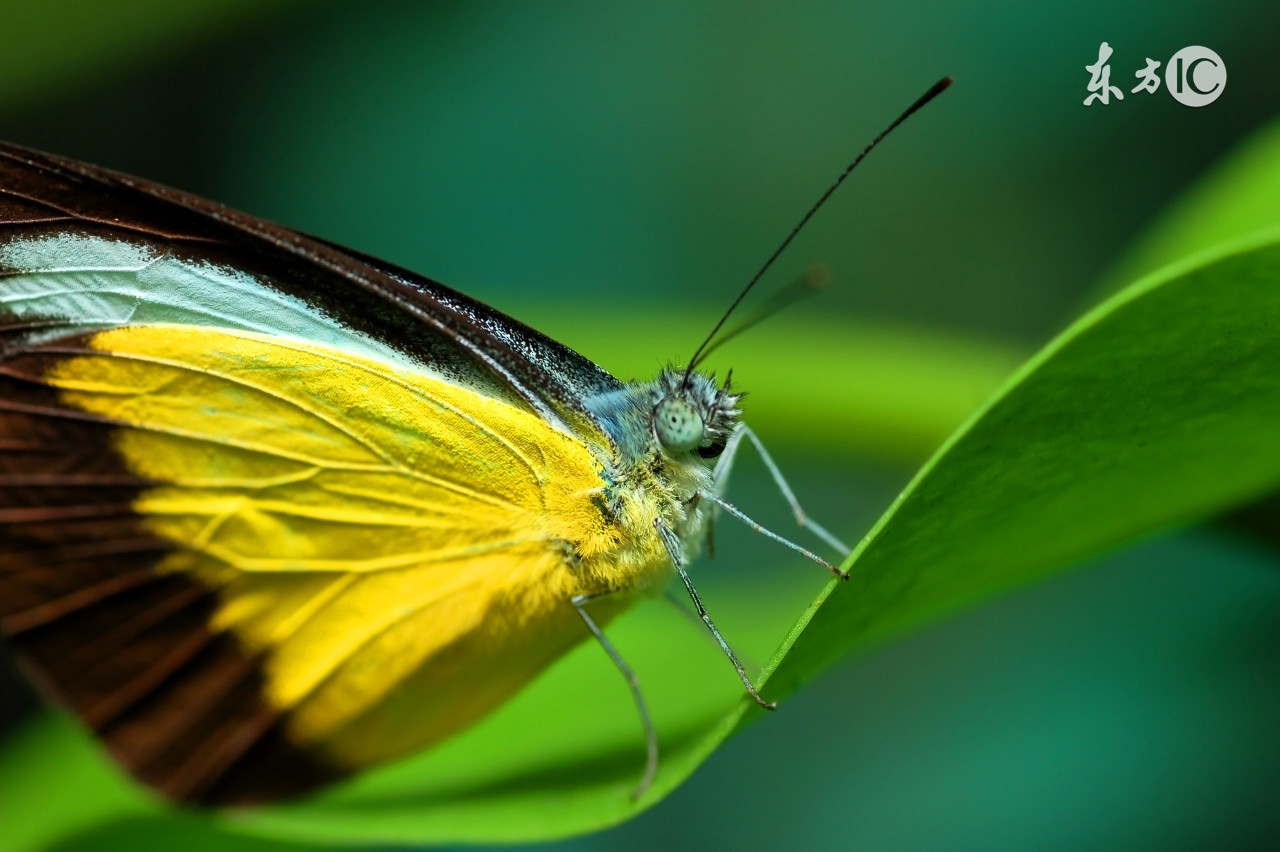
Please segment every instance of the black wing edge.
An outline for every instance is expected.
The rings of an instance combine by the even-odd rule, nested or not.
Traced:
[[[331,318],[453,378],[520,405],[573,434],[587,430],[595,440],[609,441],[608,433],[583,403],[584,398],[620,389],[622,383],[593,362],[522,323],[440,283],[397,266],[173,188],[69,159],[0,141],[0,232],[65,232],[70,229],[103,236],[163,243],[173,253],[246,271]]]

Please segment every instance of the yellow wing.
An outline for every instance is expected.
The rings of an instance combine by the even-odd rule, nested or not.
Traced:
[[[620,578],[608,558],[626,533],[601,509],[601,465],[589,449],[536,417],[437,377],[306,342],[241,332],[153,324],[92,334],[83,349],[65,352],[44,374],[64,405],[116,425],[112,440],[128,471],[151,482],[131,503],[146,532],[176,546],[152,569],[162,576],[194,578],[218,594],[208,618],[211,634],[234,636],[274,726],[287,743],[338,770],[350,769],[441,740],[478,719],[586,634],[568,600],[573,594],[637,585],[637,578]],[[189,759],[168,788],[178,795],[202,795],[253,741],[248,733]],[[187,703],[193,713],[200,691],[192,685]]]

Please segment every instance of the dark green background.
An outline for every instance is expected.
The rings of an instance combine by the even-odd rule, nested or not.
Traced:
[[[624,341],[634,308],[714,315],[857,148],[940,75],[955,74],[957,85],[877,152],[799,239],[767,281],[777,286],[817,259],[835,268],[834,286],[796,313],[930,328],[1033,347],[1070,320],[1108,268],[1170,199],[1242,138],[1280,113],[1279,18],[1272,3],[973,4],[481,3],[202,4],[185,19],[158,3],[122,4],[107,17],[96,5],[65,2],[44,20],[1,4],[0,136],[168,182],[415,268],[520,316],[554,317],[554,331],[572,344],[574,312],[609,308]],[[1187,848],[1259,845],[1280,840],[1280,580],[1274,553],[1218,530],[1178,531],[923,632],[829,674],[727,745],[677,793],[633,823],[567,844],[581,849],[726,846],[904,848]],[[912,471],[783,434],[768,438],[814,512],[856,539]],[[1207,44],[1224,57],[1230,79],[1223,97],[1205,109],[1183,108],[1165,93],[1128,95],[1145,56],[1163,60],[1185,44]],[[709,601],[734,594],[759,543],[730,528],[715,563],[698,566]],[[77,849],[177,844],[173,826],[122,825],[80,838]],[[1104,39],[1115,49],[1111,71],[1126,100],[1085,109],[1087,71]],[[732,497],[778,528],[787,524],[749,461]],[[4,712],[17,715],[16,686],[4,685]],[[653,352],[654,365],[688,353]]]

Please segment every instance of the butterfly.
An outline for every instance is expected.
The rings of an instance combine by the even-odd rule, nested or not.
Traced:
[[[373,258],[170,188],[52,155],[0,143],[0,628],[42,689],[81,719],[134,777],[174,800],[222,805],[279,801],[444,740],[482,718],[571,648],[593,635],[629,680],[647,735],[644,789],[657,766],[657,741],[637,682],[602,628],[613,617],[678,574],[703,621],[756,701],[768,706],[699,600],[685,567],[718,509],[755,524],[720,496],[735,450],[744,439],[764,448],[741,421],[740,394],[690,363],[628,384],[556,341],[442,284]]]

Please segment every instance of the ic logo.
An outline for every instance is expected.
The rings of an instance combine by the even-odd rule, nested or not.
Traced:
[[[1221,95],[1227,79],[1225,64],[1216,52],[1204,46],[1187,46],[1176,52],[1166,64],[1165,75],[1166,88],[1171,95],[1182,104],[1192,107],[1200,107],[1211,103]]]

